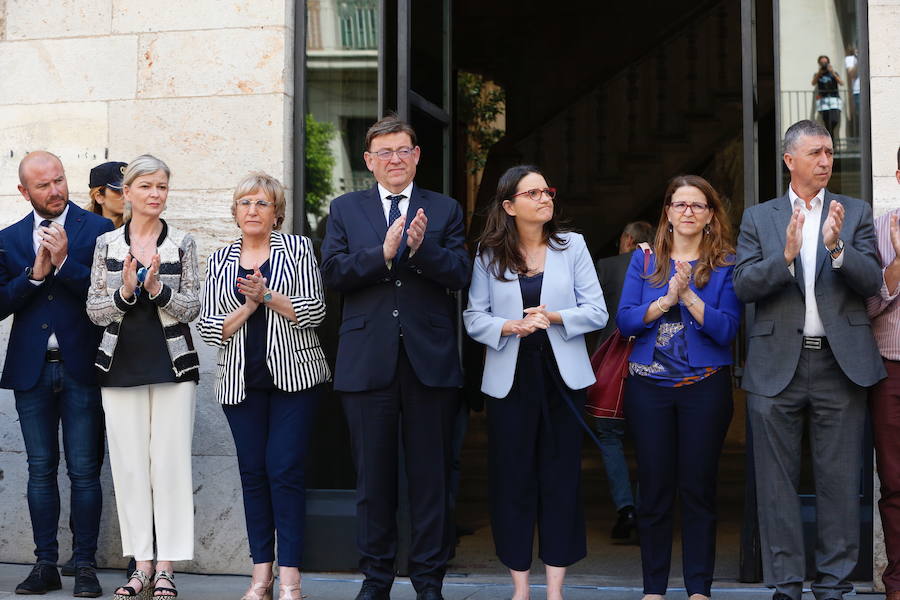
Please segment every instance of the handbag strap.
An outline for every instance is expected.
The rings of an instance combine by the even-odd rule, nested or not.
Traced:
[[[637,245],[643,250],[644,256],[643,274],[647,275],[649,268],[650,254],[651,256],[652,252],[650,245],[646,242],[642,242]]]

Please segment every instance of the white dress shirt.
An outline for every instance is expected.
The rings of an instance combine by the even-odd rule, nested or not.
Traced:
[[[388,227],[390,227],[392,223],[388,220],[391,202],[387,197],[393,194],[379,183],[377,185],[379,193],[383,206],[383,210]],[[407,212],[412,191],[413,183],[412,182],[404,189],[399,193],[405,197],[399,201],[398,205],[401,216],[405,216]]]
[[[805,318],[803,332],[804,336],[825,336],[825,330],[818,309],[815,291],[815,279],[817,267],[816,261],[819,244],[819,231],[823,223],[822,219],[825,188],[820,189],[810,204],[811,208],[807,209],[805,201],[796,194],[792,187],[789,187],[789,198],[794,209],[799,208],[805,219],[803,224],[800,257],[803,266],[805,297]],[[838,258],[832,260],[832,268],[840,268],[843,261],[843,252]],[[794,274],[793,263],[788,269]]]
[[[36,211],[33,211],[34,224],[32,234],[33,248],[36,256],[40,247],[40,243],[42,239],[39,229],[41,222],[45,220],[43,216],[39,215]],[[61,227],[64,227],[66,217],[69,209],[67,204],[63,212],[59,215],[51,219],[46,219],[57,224]],[[59,344],[55,333],[51,333],[47,346],[48,350],[59,348]],[[28,280],[34,285],[41,285],[43,281]],[[65,258],[60,266],[60,269],[65,262]]]

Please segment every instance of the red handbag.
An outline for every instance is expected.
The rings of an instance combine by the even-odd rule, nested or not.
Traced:
[[[613,333],[591,356],[591,365],[595,373],[596,382],[588,388],[585,406],[587,412],[594,417],[624,419],[623,397],[625,380],[628,374],[629,358],[634,341],[634,337],[625,338],[617,328]],[[644,273],[648,271],[650,250],[644,248]]]

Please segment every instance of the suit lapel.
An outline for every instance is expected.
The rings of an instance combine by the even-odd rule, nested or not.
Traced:
[[[78,237],[85,223],[85,211],[79,207],[70,202],[69,205],[69,211],[67,214],[64,225],[69,247],[71,247],[73,243]]]
[[[386,235],[387,225],[378,189],[377,184],[370,189],[364,192],[360,199],[362,206],[362,211],[366,216],[373,228],[380,241],[383,243]]]
[[[33,265],[36,255],[34,249],[33,237],[34,231],[34,215],[32,211],[27,216],[18,223],[17,239],[20,246],[20,250],[24,256],[29,259],[29,266]]]
[[[786,245],[787,228],[793,213],[793,208],[788,193],[773,202],[772,214],[781,248]],[[795,283],[797,284],[801,292],[805,297],[804,274],[802,260],[799,253],[794,262]]]
[[[427,200],[424,191],[416,185],[413,185],[411,196],[407,209],[404,230],[398,250],[397,257],[401,257],[407,248],[407,243],[408,235],[406,231],[414,218],[419,208],[425,209],[426,216],[428,214],[427,205]]]
[[[229,246],[229,250],[221,271],[218,275],[220,284],[226,293],[222,294],[225,304],[224,308],[230,312],[239,308],[241,304],[236,296],[234,289],[236,285],[242,245],[242,238],[240,238]]]
[[[546,251],[543,280],[541,289],[540,302],[543,305],[549,305],[548,298],[553,292],[556,280],[566,267],[565,259],[561,251],[555,250],[548,244]]]
[[[822,227],[827,217],[829,204],[833,200],[840,201],[826,190],[823,195],[823,204],[821,213],[821,217],[818,229],[817,238],[816,271],[816,280],[818,278],[823,266],[828,258],[830,258],[828,253],[825,248],[824,244],[824,240],[822,232]],[[845,216],[846,219],[846,211]]]
[[[282,279],[286,276],[285,269],[286,251],[282,235],[274,230],[270,235],[270,268],[271,280],[269,283],[269,287],[279,292],[286,293],[282,288]]]

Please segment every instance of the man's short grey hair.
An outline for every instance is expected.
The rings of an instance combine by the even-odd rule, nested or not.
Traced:
[[[652,241],[655,235],[654,228],[649,222],[644,221],[630,222],[624,227],[623,232],[634,240],[635,244],[638,244]]]
[[[168,166],[161,160],[148,154],[139,156],[130,162],[125,169],[123,176],[123,186],[130,186],[134,181],[138,177],[151,174],[161,170],[165,173],[167,179],[171,177],[171,172]]]
[[[815,121],[809,120],[802,120],[795,123],[788,128],[783,139],[783,153],[790,153],[794,150],[798,141],[802,136],[819,137],[826,137],[831,139],[831,135],[823,125]]]

